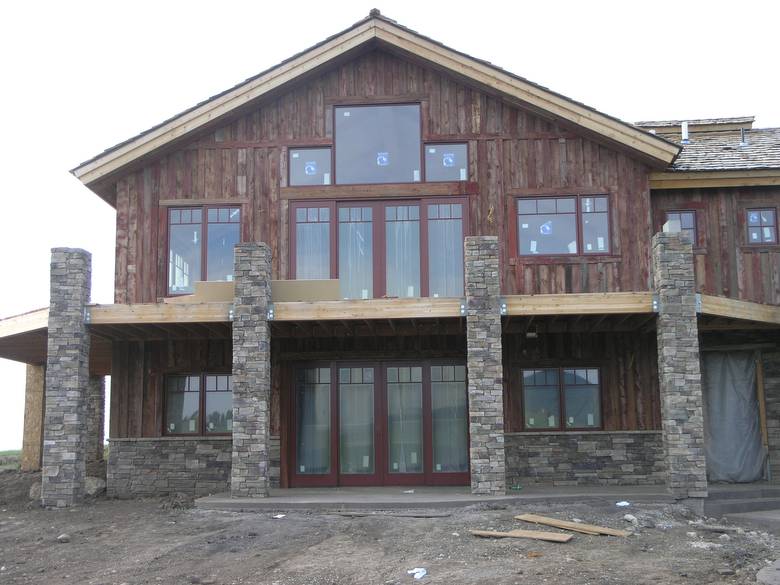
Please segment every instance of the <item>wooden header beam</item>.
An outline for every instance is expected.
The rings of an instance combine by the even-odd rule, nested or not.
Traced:
[[[609,314],[630,314],[653,313],[653,294],[649,292],[613,292],[611,293],[551,294],[529,295],[516,295],[503,297],[506,304],[506,314],[512,316],[551,315],[586,315]]]
[[[685,189],[753,186],[775,186],[780,185],[780,169],[771,170],[715,171],[699,171],[655,172],[650,174],[650,189]]]
[[[776,306],[709,295],[701,295],[701,313],[706,315],[774,324],[780,325],[780,307]]]
[[[0,319],[0,338],[26,333],[39,330],[43,330],[48,329],[49,307],[10,317],[4,319]]]
[[[184,303],[178,304],[160,303],[136,304],[92,305],[88,307],[88,324],[93,325],[151,324],[156,323],[192,323],[215,322],[227,322],[231,320],[231,314],[232,304],[225,302],[213,302],[209,303]]]

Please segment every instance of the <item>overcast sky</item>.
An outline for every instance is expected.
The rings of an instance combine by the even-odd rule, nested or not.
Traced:
[[[0,219],[0,318],[48,305],[48,255],[52,246],[80,246],[93,253],[93,301],[113,301],[114,210],[70,176],[67,170],[97,153],[355,23],[375,7],[410,28],[627,121],[657,119],[755,115],[757,127],[780,126],[780,78],[777,74],[778,3],[745,1],[559,2],[552,0],[504,3],[470,2],[373,1],[297,2],[168,1],[94,2],[4,1],[0,10],[0,97],[4,134],[0,147],[3,172]],[[0,450],[21,447],[24,394],[24,366],[0,359]]]

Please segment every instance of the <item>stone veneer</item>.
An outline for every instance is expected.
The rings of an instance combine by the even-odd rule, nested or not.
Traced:
[[[267,310],[270,302],[271,248],[264,243],[246,243],[235,246],[235,289],[233,331],[233,437],[231,496],[267,496],[269,484],[269,466],[270,330],[267,320]]]
[[[502,338],[500,307],[499,261],[498,238],[494,236],[465,237],[465,267],[467,334],[467,350],[471,482],[471,493],[488,495],[503,494],[506,490],[506,477],[504,441]]]
[[[534,432],[508,433],[505,438],[508,486],[543,484],[559,486],[594,485],[653,485],[664,484],[666,478],[663,446],[661,431],[590,431],[586,432]]]
[[[107,492],[110,497],[162,496],[177,493],[200,496],[228,491],[231,474],[232,442],[230,437],[189,438],[163,437],[159,438],[144,438],[110,439],[107,473]],[[270,442],[270,487],[278,487],[280,475],[280,437],[271,437]]]
[[[83,497],[86,472],[85,460],[87,437],[87,397],[88,393],[90,337],[85,322],[85,309],[90,297],[91,271],[91,255],[82,249],[56,248],[52,250],[51,265],[50,298],[45,396],[45,408],[41,500],[44,506],[68,507]]]
[[[104,457],[104,436],[105,380],[104,376],[94,376],[89,379],[86,408],[86,425],[87,435],[85,460],[87,476],[105,478],[106,468]]]
[[[657,337],[658,343],[658,362],[662,425],[667,472],[667,485],[672,495],[681,499],[707,497],[706,464],[704,442],[703,407],[692,244],[688,238],[679,233],[662,233],[655,234],[652,241],[652,251],[654,274],[654,287],[658,297]]]

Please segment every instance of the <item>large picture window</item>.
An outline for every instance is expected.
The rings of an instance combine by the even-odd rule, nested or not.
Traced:
[[[421,181],[421,117],[419,104],[403,104],[399,105],[380,105],[340,106],[334,108],[336,184],[345,184],[408,183]]]
[[[292,204],[292,214],[295,224],[292,246],[293,274],[296,279],[316,279],[339,278],[342,299],[362,299],[388,297],[411,298],[430,296],[437,297],[462,297],[464,292],[463,239],[467,232],[465,199],[452,198],[446,200],[322,203],[297,202]]]
[[[232,432],[232,378],[230,374],[206,373],[202,374],[182,374],[168,375],[165,380],[165,419],[164,432],[168,435],[192,435],[225,434]]]
[[[524,429],[529,430],[560,430],[599,429],[601,424],[600,372],[598,368],[563,368],[522,369],[522,395],[524,419]]]
[[[191,208],[173,208],[168,210],[168,253],[169,257],[168,280],[168,294],[188,294],[193,292],[195,281],[211,280],[233,281],[233,266],[234,246],[240,242],[241,212],[239,207],[193,207]]]
[[[606,254],[611,251],[608,196],[604,195],[597,196],[576,196],[521,198],[517,199],[517,234],[518,252],[520,256],[550,255]]]

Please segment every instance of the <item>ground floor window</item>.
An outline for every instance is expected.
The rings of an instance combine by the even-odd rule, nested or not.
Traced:
[[[468,415],[466,369],[462,364],[429,362],[385,363],[331,363],[303,365],[296,370],[294,391],[293,470],[293,485],[360,485],[462,483],[468,480]]]
[[[601,399],[600,370],[596,368],[576,368],[563,367],[555,368],[522,369],[522,398],[524,418],[524,429],[529,430],[563,430],[596,429],[601,428]]]
[[[164,431],[166,435],[193,435],[226,434],[232,432],[232,378],[230,374],[222,373],[201,373],[199,374],[176,374],[168,375],[165,380],[165,420]]]

